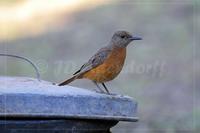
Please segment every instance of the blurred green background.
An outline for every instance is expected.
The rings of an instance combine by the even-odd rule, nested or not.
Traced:
[[[0,53],[8,53],[27,57],[33,61],[39,68],[43,78],[41,79],[57,83],[68,78],[100,48],[106,45],[110,40],[113,33],[118,30],[127,30],[135,35],[142,36],[144,40],[131,43],[128,47],[127,59],[122,72],[118,77],[107,85],[113,92],[131,96],[137,100],[139,105],[138,110],[139,122],[135,123],[121,122],[111,130],[114,133],[147,133],[164,132],[168,133],[185,132],[200,132],[200,99],[198,95],[200,92],[200,61],[199,63],[200,55],[198,51],[199,47],[199,27],[200,18],[199,1],[185,0],[154,0],[150,1],[146,0],[86,0],[46,1],[32,0],[28,1],[24,0],[0,0]],[[0,75],[5,76],[24,76],[35,77],[33,69],[30,65],[17,59],[0,57]],[[69,85],[90,89],[95,87],[89,80],[78,80]]]

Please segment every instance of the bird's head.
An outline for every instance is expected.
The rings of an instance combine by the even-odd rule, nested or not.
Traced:
[[[112,45],[114,45],[118,47],[122,48],[126,47],[129,43],[135,40],[142,40],[142,38],[138,37],[136,37],[132,36],[129,32],[125,31],[119,31],[115,32],[113,36],[111,41]]]

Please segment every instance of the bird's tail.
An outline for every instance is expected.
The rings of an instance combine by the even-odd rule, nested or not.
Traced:
[[[70,83],[76,79],[77,79],[77,75],[74,76],[70,78],[71,79],[66,80],[61,83],[58,84],[58,86],[63,86]]]

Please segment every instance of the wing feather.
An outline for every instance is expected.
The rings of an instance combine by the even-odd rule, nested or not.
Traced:
[[[102,48],[95,54],[95,55],[90,58],[88,62],[83,65],[82,65],[80,69],[73,74],[75,75],[80,75],[98,66],[102,64],[109,55],[110,54],[112,50],[111,47],[107,47],[109,46]]]

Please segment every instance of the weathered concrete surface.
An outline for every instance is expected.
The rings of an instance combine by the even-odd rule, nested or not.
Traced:
[[[15,118],[19,117],[38,118],[60,118],[69,119],[73,118],[78,119],[113,120],[121,121],[119,120],[128,121],[137,121],[136,113],[137,107],[137,103],[131,98],[127,96],[123,96],[117,95],[114,96],[93,92],[86,89],[83,89],[70,86],[57,86],[45,81],[39,82],[37,80],[29,78],[9,77],[0,77],[0,117],[11,117]]]

